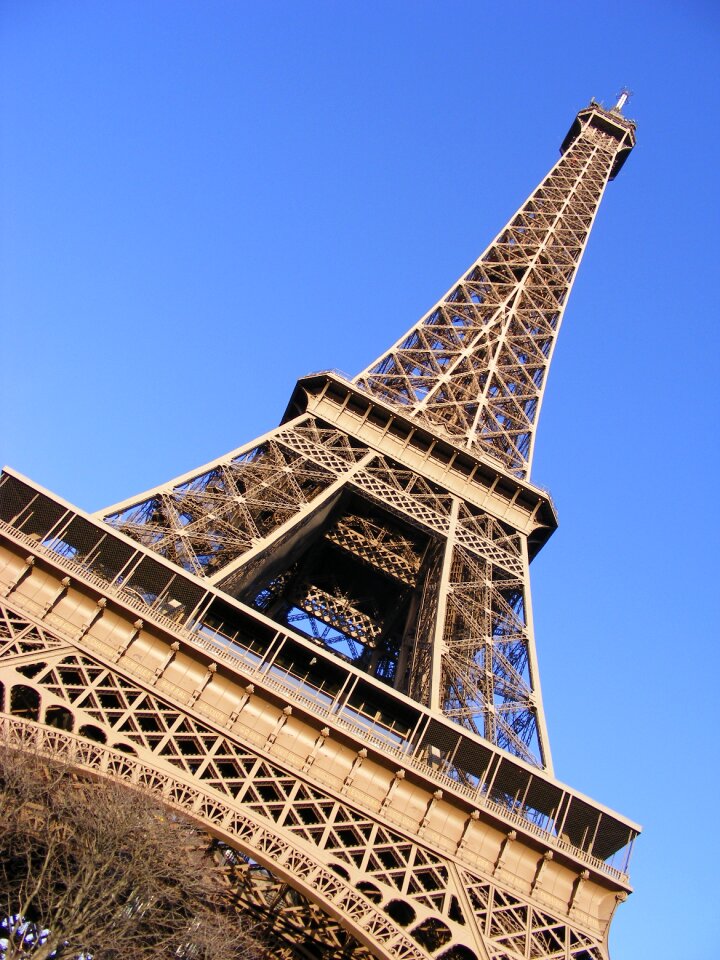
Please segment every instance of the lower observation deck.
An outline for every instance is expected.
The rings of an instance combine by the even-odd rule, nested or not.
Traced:
[[[530,846],[552,851],[556,861],[590,872],[598,882],[629,890],[627,871],[631,847],[640,827],[573,790],[546,773],[518,759],[365,674],[307,638],[277,624],[204,581],[181,570],[135,542],[9,470],[0,477],[0,536],[15,559],[14,575],[0,569],[0,595],[12,594],[32,570],[59,570],[101,604],[142,619],[135,622],[168,636],[212,671],[262,690],[279,703],[291,705],[295,714],[318,718],[338,740],[377,752],[403,770],[408,779],[442,792],[458,807],[520,834]],[[216,725],[227,728],[231,716],[198,699],[194,706]],[[107,658],[115,652],[109,648],[99,652]],[[132,668],[142,672],[141,662]]]

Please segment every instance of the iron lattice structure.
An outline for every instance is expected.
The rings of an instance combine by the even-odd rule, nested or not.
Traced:
[[[460,281],[387,352],[352,381],[330,372],[299,380],[279,428],[208,465],[90,517],[7,469],[0,484],[0,672],[4,734],[14,747],[62,755],[78,768],[158,791],[224,843],[239,904],[263,918],[273,957],[442,958],[446,960],[599,960],[607,955],[607,930],[616,904],[630,890],[623,860],[639,828],[560,783],[553,776],[536,659],[529,591],[529,562],[557,526],[553,504],[528,478],[538,413],[563,310],[603,192],[634,145],[634,123],[594,102],[576,116],[557,164]]]

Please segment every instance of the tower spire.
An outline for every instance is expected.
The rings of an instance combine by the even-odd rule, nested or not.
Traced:
[[[624,91],[612,113],[593,103],[579,114],[562,147],[562,156],[526,202],[469,269],[415,326],[354,380],[362,388],[401,408],[414,419],[441,430],[466,448],[492,456],[518,477],[529,475],[536,426],[548,369],[567,299],[607,182],[614,177],[634,143],[634,125],[615,113],[628,97]]]
[[[629,100],[632,95],[631,91],[625,87],[619,92],[617,101],[612,110],[613,112],[622,113],[622,109]]]

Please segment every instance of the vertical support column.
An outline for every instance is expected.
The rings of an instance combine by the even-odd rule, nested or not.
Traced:
[[[523,562],[523,607],[525,624],[529,679],[533,697],[534,714],[537,726],[538,748],[540,752],[542,764],[549,773],[553,774],[553,764],[544,710],[542,706],[543,702],[535,642],[534,623],[532,607],[527,537],[520,537]]]
[[[430,692],[429,705],[432,710],[441,711],[443,702],[442,679],[442,657],[444,650],[446,616],[456,532],[460,503],[459,499],[453,497],[449,520],[449,526],[440,575],[440,580],[437,585],[438,595],[438,601],[435,625],[430,660]]]

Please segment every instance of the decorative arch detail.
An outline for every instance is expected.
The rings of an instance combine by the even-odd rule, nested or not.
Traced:
[[[196,784],[189,784],[165,772],[159,773],[138,759],[116,751],[103,744],[85,740],[73,734],[14,716],[2,715],[0,719],[0,737],[10,748],[37,753],[68,764],[74,769],[91,775],[119,780],[132,788],[151,789],[165,803],[173,806],[213,835],[283,878],[309,899],[317,903],[382,960],[428,960],[429,955],[383,912],[340,876],[255,819],[248,810],[233,809],[229,803],[212,796]]]

